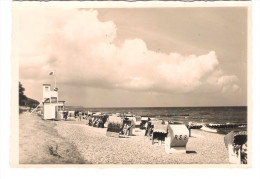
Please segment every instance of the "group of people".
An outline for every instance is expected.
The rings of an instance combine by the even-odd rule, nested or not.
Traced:
[[[104,125],[107,120],[108,116],[104,115],[103,116],[93,117],[89,117],[88,120],[88,125],[91,126],[100,128],[104,128]]]
[[[145,124],[145,136],[151,136],[153,132],[154,126],[153,126],[150,118],[148,118],[147,122]],[[165,123],[164,119],[163,121],[162,119],[161,124],[164,125]]]
[[[68,120],[67,119],[72,117],[77,118],[79,118],[77,119],[81,121],[82,119],[82,117],[83,119],[86,114],[82,112],[78,111],[74,111],[74,113],[69,112],[67,111],[63,111],[63,116],[64,120]]]
[[[88,119],[88,125],[91,126],[100,128],[104,128],[104,124],[107,122],[108,116],[106,115],[102,115],[104,116],[94,116],[96,117],[92,116],[93,117],[89,116]],[[133,120],[129,120],[127,117],[123,117],[122,125],[119,126],[121,126],[120,131],[119,133],[123,135],[132,135],[132,129],[133,129],[135,125]]]

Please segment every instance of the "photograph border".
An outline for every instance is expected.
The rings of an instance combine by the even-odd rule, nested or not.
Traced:
[[[244,165],[238,164],[182,164],[126,164],[19,164],[19,113],[18,92],[19,70],[19,64],[16,60],[19,58],[12,48],[11,56],[12,78],[11,99],[10,142],[10,163],[11,167],[26,168],[96,168],[154,168],[152,167],[161,168],[230,168],[251,168],[252,166],[252,93],[252,15],[251,2],[246,1],[233,3],[235,2],[168,2],[157,1],[153,2],[149,1],[137,2],[124,2],[126,1],[109,2],[105,1],[101,2],[70,2],[60,2],[56,1],[44,2],[12,2],[12,6],[21,6],[19,7],[33,6],[37,7],[42,6],[62,8],[152,8],[175,7],[173,8],[184,7],[223,7],[248,7],[247,40],[247,88],[247,98],[248,142],[248,164]]]

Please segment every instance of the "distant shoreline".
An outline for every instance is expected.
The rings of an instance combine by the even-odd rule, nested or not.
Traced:
[[[131,107],[109,108],[91,108],[75,106],[65,106],[65,110],[70,111],[79,111],[86,112],[88,111],[93,112],[116,113],[129,113],[138,116],[155,118],[169,121],[167,120],[178,122],[182,122],[186,124],[189,122],[199,123],[203,123],[207,124],[212,123],[222,124],[231,123],[239,123],[243,124],[248,122],[247,115],[249,109],[245,106],[237,106],[233,107],[229,106],[221,107]]]
[[[130,109],[135,108],[230,108],[228,107],[233,108],[246,108],[249,106],[195,106],[197,107],[193,106],[179,107],[90,107],[78,106],[74,106],[68,105],[65,107],[78,108],[94,109],[122,109],[126,108]]]

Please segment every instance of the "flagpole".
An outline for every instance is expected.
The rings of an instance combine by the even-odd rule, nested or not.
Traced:
[[[55,89],[56,87],[56,70],[54,70],[54,74],[55,82]]]
[[[56,88],[57,88],[56,83],[57,82],[56,79],[56,70],[55,68],[54,73],[55,83],[55,90],[58,90]],[[58,96],[57,94],[57,102],[56,102],[58,105]],[[56,91],[57,93],[58,94],[58,92],[59,91]]]
[[[54,76],[55,80],[55,89],[56,87],[56,75]]]

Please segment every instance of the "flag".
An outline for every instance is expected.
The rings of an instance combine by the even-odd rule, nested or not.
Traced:
[[[54,72],[49,72],[49,75],[54,75]]]

